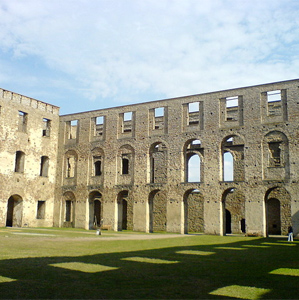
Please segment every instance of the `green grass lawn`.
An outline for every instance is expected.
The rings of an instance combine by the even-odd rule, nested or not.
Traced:
[[[253,238],[238,236],[230,236],[184,235],[180,236],[164,234],[162,238],[160,234],[148,234],[152,239],[145,239],[146,234],[130,232],[115,233],[106,231],[97,237],[94,231],[87,231],[76,229],[36,229],[0,228],[0,299],[7,299],[204,299],[299,299],[299,240],[289,244],[286,237],[276,238]]]

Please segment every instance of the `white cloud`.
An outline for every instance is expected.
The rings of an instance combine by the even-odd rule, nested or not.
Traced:
[[[299,57],[299,25],[298,20],[299,4],[296,0],[272,1],[204,0],[165,1],[147,0],[113,0],[109,1],[65,0],[40,1],[36,0],[0,0],[0,51],[10,57],[7,68],[16,69],[21,63],[39,60],[39,66],[45,74],[49,71],[51,77],[58,71],[60,80],[52,79],[51,83],[62,91],[65,84],[65,93],[73,92],[88,106],[86,99],[109,101],[109,105],[101,103],[98,107],[122,104],[126,102],[137,102],[184,95],[293,78],[298,77]],[[21,69],[22,76],[37,76],[36,89],[44,89],[41,85],[45,81],[36,69],[36,75],[30,74],[30,68],[26,71]],[[0,84],[5,83],[1,78],[6,75],[1,74]]]

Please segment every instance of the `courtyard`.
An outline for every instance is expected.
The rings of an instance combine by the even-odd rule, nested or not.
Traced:
[[[298,286],[299,266],[298,255],[299,241],[287,242],[287,237],[281,236],[266,238],[236,236],[215,236],[199,234],[186,235],[159,233],[149,234],[125,231],[121,232],[103,231],[101,235],[96,235],[96,231],[89,231],[78,229],[34,228],[0,228],[0,299],[230,299],[298,299]]]

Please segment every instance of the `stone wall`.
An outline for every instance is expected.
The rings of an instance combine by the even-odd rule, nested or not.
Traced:
[[[42,226],[53,226],[54,193],[56,177],[57,153],[57,148],[59,117],[59,108],[52,105],[8,91],[0,89],[0,135],[1,139],[0,150],[0,226],[16,226],[20,227],[25,226],[31,227]]]
[[[57,226],[64,226],[65,193],[72,192],[75,210],[72,226],[89,228],[91,206],[87,204],[90,194],[97,191],[101,196],[103,224],[116,230],[120,229],[119,194],[126,192],[130,200],[127,205],[128,223],[134,230],[151,232],[157,230],[164,230],[183,233],[197,231],[213,234],[226,234],[229,227],[232,233],[245,233],[251,235],[268,235],[271,210],[275,209],[269,200],[273,198],[277,199],[280,219],[280,232],[284,235],[287,224],[293,223],[296,232],[299,231],[298,177],[299,171],[298,138],[299,103],[298,80],[287,81],[144,103],[67,115],[60,117],[60,126],[54,223]],[[200,182],[188,182],[188,162],[194,154],[200,158]],[[229,152],[234,161],[232,169],[233,179],[226,179],[224,154]],[[288,196],[283,193],[273,192],[284,188]],[[227,210],[230,214],[230,225],[228,223]],[[101,167],[95,177],[95,169]]]

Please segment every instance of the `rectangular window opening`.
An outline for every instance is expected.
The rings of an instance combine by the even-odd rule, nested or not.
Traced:
[[[94,165],[94,169],[93,176],[101,176],[102,172],[102,163],[101,158],[102,160],[101,156],[95,156],[93,157]]]
[[[238,96],[233,96],[235,97],[229,97],[225,98],[226,102],[226,121],[237,121],[238,119],[239,109],[239,105]]]
[[[189,126],[198,125],[200,120],[199,109],[199,102],[191,102],[193,103],[188,103],[188,124]]]
[[[281,90],[273,90],[275,91],[271,91],[267,92],[268,113],[269,116],[280,116],[282,113],[282,103]]]
[[[28,114],[22,111],[19,111],[19,122],[18,127],[19,131],[24,132],[26,132],[27,128],[27,122]]]
[[[133,113],[131,112],[125,112],[123,115],[123,133],[128,133],[132,132],[132,117]]]
[[[66,200],[65,203],[65,221],[67,222],[71,222],[72,220],[72,201],[70,200]]]
[[[122,158],[122,175],[126,175],[129,174],[129,160],[127,156],[125,155],[123,155]]]
[[[77,137],[78,121],[79,120],[73,120],[68,122],[69,126],[69,134],[68,138],[71,139],[76,139]]]
[[[45,211],[46,201],[38,201],[37,204],[37,214],[36,218],[39,219],[44,219],[45,217]]]
[[[46,156],[42,156],[41,159],[40,172],[40,176],[45,177],[49,176],[48,175],[49,162],[49,158]]]
[[[104,117],[102,116],[97,116],[99,117],[95,117],[95,129],[94,136],[101,136],[103,135],[104,121]]]
[[[281,101],[281,90],[275,90],[273,91],[268,91],[267,94],[267,100],[268,104],[270,102],[274,102]]]
[[[164,114],[165,112],[164,107],[158,107],[160,108],[155,108],[154,111],[154,128],[155,130],[159,129],[163,129],[164,127]]]
[[[162,117],[164,116],[164,107],[158,107],[160,108],[155,108],[155,118]]]
[[[281,166],[282,163],[281,158],[281,146],[280,148],[281,142],[271,142],[269,143],[270,159],[270,166],[273,167],[277,167]]]
[[[126,122],[127,121],[131,121],[132,119],[132,112],[125,112],[124,115],[124,121]]]
[[[191,113],[195,112],[199,112],[199,102],[191,102],[193,103],[188,103],[188,112]]]
[[[49,137],[50,135],[50,129],[51,121],[49,119],[43,118],[43,125],[42,136],[45,137]]]

